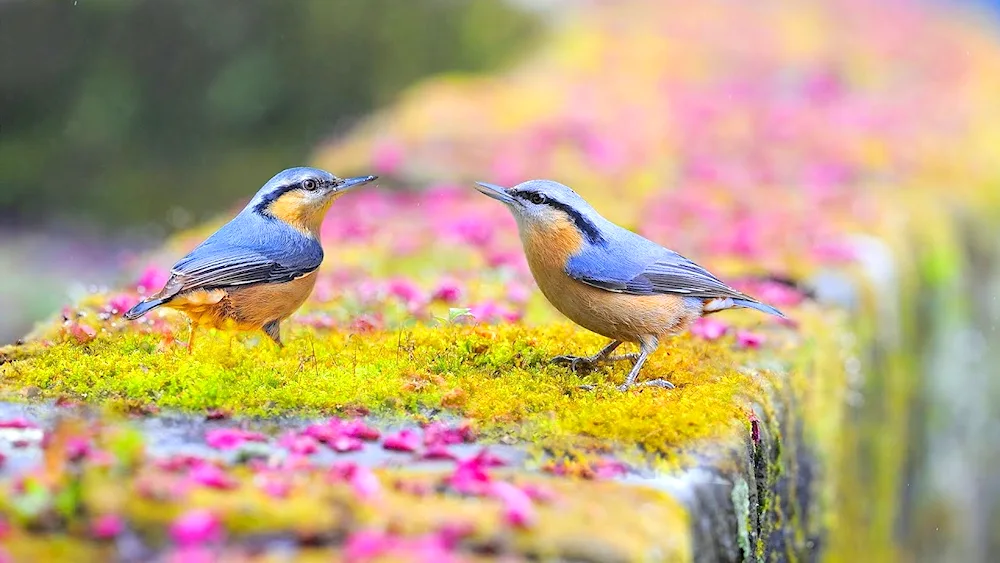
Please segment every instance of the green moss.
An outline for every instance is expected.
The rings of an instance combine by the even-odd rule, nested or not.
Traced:
[[[218,408],[245,415],[305,414],[328,415],[361,407],[383,417],[443,409],[478,422],[482,428],[551,447],[574,448],[627,444],[670,458],[686,445],[724,436],[737,425],[746,425],[746,401],[762,402],[765,380],[739,367],[757,353],[734,350],[731,340],[708,343],[684,336],[671,340],[646,364],[645,377],[665,376],[678,386],[676,390],[645,389],[621,394],[614,386],[624,378],[627,363],[581,376],[547,362],[557,353],[588,353],[601,347],[604,339],[567,324],[533,328],[517,325],[424,327],[360,334],[295,327],[286,347],[279,350],[266,341],[211,332],[200,337],[192,355],[178,346],[164,344],[163,336],[130,332],[104,334],[83,345],[69,339],[45,347],[37,343],[7,351],[11,359],[0,367],[0,391],[15,398],[24,387],[38,388],[42,397],[68,397],[127,409],[149,404],[191,412]],[[585,382],[597,385],[596,392],[577,388]]]

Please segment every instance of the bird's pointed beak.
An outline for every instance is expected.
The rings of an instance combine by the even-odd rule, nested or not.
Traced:
[[[482,193],[505,204],[510,205],[517,201],[508,193],[506,189],[500,186],[483,182],[476,182],[477,190]]]
[[[342,179],[334,188],[334,193],[342,193],[354,188],[371,182],[377,179],[377,176],[371,175],[366,176],[356,177]]]

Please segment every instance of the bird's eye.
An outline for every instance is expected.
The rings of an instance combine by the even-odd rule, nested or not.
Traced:
[[[312,179],[306,179],[301,182],[302,188],[309,191],[312,191],[316,189],[318,185],[316,181]]]
[[[527,195],[528,201],[534,204],[539,205],[546,203],[548,199],[545,195],[535,192]]]

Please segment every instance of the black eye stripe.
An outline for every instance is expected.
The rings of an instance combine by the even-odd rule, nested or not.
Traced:
[[[539,205],[543,204],[549,207],[560,211],[564,213],[573,221],[576,226],[592,244],[599,244],[604,242],[604,238],[597,226],[577,210],[571,206],[534,191],[521,191],[514,194],[517,197],[521,197],[534,204]],[[539,201],[534,201],[535,196],[542,199]]]

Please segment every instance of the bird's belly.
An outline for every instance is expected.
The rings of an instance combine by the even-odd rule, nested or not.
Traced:
[[[231,315],[237,322],[258,327],[275,320],[284,320],[297,310],[311,294],[316,282],[316,276],[314,272],[300,278],[284,283],[260,284],[230,289],[229,295],[232,311]]]
[[[285,319],[301,306],[311,293],[316,281],[315,272],[289,282],[240,286],[225,289],[197,290],[179,295],[166,305],[183,312],[197,325],[214,328],[244,330],[255,330],[272,321]]]
[[[634,342],[638,342],[640,337],[646,335],[662,336],[681,332],[700,316],[700,309],[690,304],[681,296],[665,294],[642,296],[611,292],[588,285],[571,278],[563,272],[536,272],[533,266],[532,271],[542,292],[555,308],[571,320],[587,329],[612,339]]]

